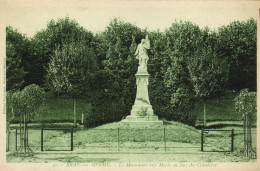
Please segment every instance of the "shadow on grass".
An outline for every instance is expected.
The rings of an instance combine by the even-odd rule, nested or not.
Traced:
[[[243,127],[243,125],[237,124],[217,124],[215,125],[210,125],[203,128],[208,129],[216,129],[228,127],[238,127],[242,129]],[[194,128],[198,129],[201,129],[203,126],[204,125],[199,125]],[[252,128],[256,128],[256,125],[253,125]]]
[[[48,160],[52,162],[55,161],[64,162],[79,163],[95,163],[93,162],[97,163],[110,162],[116,161],[119,159],[103,158],[83,158],[79,156],[67,156],[65,157],[61,157],[49,158],[45,158],[45,162],[47,160],[48,162]]]

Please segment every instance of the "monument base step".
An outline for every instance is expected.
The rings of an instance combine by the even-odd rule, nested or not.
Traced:
[[[158,116],[154,115],[142,117],[138,116],[132,116],[130,115],[125,118],[127,119],[122,120],[120,124],[120,127],[123,128],[154,128],[158,127],[163,126],[163,121],[159,120],[158,121]]]
[[[128,121],[158,121],[158,116],[154,115],[149,115],[142,117],[138,116],[128,115],[125,120]]]

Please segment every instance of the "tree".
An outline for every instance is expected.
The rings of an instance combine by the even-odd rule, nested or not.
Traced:
[[[102,44],[97,47],[105,51],[105,59],[100,62],[102,66],[97,77],[103,77],[99,74],[101,73],[107,76],[106,80],[102,80],[103,84],[107,87],[100,86],[92,100],[95,112],[95,118],[99,119],[99,121],[95,121],[96,124],[100,124],[120,120],[127,115],[128,115],[134,102],[136,89],[135,80],[135,74],[137,71],[138,62],[133,55],[135,51],[136,41],[140,41],[143,35],[140,29],[134,25],[130,23],[125,23],[117,19],[113,19],[110,23],[108,27],[99,36],[99,42]]]
[[[72,40],[79,41],[83,40],[84,45],[88,47],[92,47],[92,43],[94,38],[93,34],[85,29],[81,26],[74,20],[70,19],[69,17],[65,17],[56,21],[52,20],[47,23],[47,28],[36,33],[31,41],[31,49],[33,53],[31,60],[32,65],[29,71],[30,75],[26,80],[30,83],[35,83],[39,85],[43,85],[45,83],[45,79],[47,74],[48,64],[50,61],[51,56],[53,56],[57,48],[62,48],[64,44],[68,44]],[[46,89],[49,89],[51,87],[45,86]]]
[[[7,91],[12,90],[18,90],[22,88],[24,82],[25,82],[24,78],[27,72],[24,70],[23,63],[23,58],[24,58],[29,55],[28,54],[29,40],[23,35],[16,30],[15,30],[10,26],[6,28],[6,77]]]
[[[170,107],[171,114],[168,119],[175,120],[194,126],[195,124],[196,119],[196,115],[195,115],[191,112],[194,107],[194,92],[193,92],[186,62],[183,57],[179,56],[180,54],[176,53],[176,51],[171,50],[169,39],[167,44],[168,50],[166,51],[169,58],[168,62],[166,61],[165,60],[165,64],[169,63],[165,72],[164,82],[165,82],[167,88],[171,98],[170,101],[169,107]]]
[[[252,148],[252,137],[251,130],[252,126],[256,123],[257,115],[256,96],[256,92],[249,92],[249,90],[247,89],[242,89],[239,94],[235,99],[235,107],[237,114],[241,115],[243,116],[244,130],[244,144],[246,156],[248,156],[250,151],[251,155],[256,153]]]
[[[150,75],[149,80],[149,97],[155,113],[157,115],[161,118],[170,119],[171,117],[170,105],[171,95],[169,91],[167,90],[169,90],[164,82],[164,78],[165,72],[166,71],[168,67],[165,61],[168,61],[169,55],[167,55],[165,44],[166,41],[165,36],[163,33],[157,30],[158,31],[150,32],[148,35],[150,39],[150,45],[151,47],[149,51],[149,57],[148,66],[147,68]]]
[[[104,70],[104,68],[103,61],[106,60],[107,44],[106,44],[103,42],[105,38],[104,39],[104,34],[100,33],[96,34],[95,34],[92,44],[93,49],[97,59],[97,64],[99,68],[99,70]]]
[[[109,81],[110,83],[106,89],[107,89],[108,98],[111,99],[110,104],[111,108],[110,109],[111,115],[115,115],[117,119],[115,120],[121,120],[124,115],[127,115],[130,110],[135,98],[134,96],[136,91],[135,86],[135,75],[137,66],[133,56],[128,56],[130,55],[129,51],[126,46],[123,46],[120,38],[118,38],[115,45],[110,44],[107,52],[106,59],[104,62],[104,67],[105,71],[109,73]]]
[[[225,59],[218,58],[215,48],[215,33],[209,34],[209,30],[206,28],[203,32],[204,36],[204,40],[202,46],[200,46],[198,51],[196,51],[193,57],[189,59],[188,67],[191,80],[194,91],[197,98],[203,99],[204,103],[204,126],[206,126],[206,103],[208,99],[212,98],[219,97],[225,93],[227,89],[227,85],[229,69],[229,65]]]
[[[179,22],[175,21],[170,28],[165,31],[165,36],[167,37],[169,44],[169,46],[173,52],[177,55],[176,57],[181,59],[184,61],[186,61],[193,56],[193,54],[197,51],[199,46],[203,40],[203,35],[202,37],[201,30],[198,25],[192,23],[187,21],[186,22],[180,21]]]
[[[229,81],[229,89],[238,91],[244,88],[248,88],[253,91],[256,91],[256,51],[257,29],[257,22],[252,18],[246,21],[235,21],[226,26],[223,26],[218,29],[217,38],[217,44],[216,49],[219,57],[225,56],[228,60],[226,61],[230,64]]]
[[[190,22],[184,22],[180,21],[178,22],[174,22],[170,28],[165,31],[165,48],[163,56],[162,65],[162,69],[161,67],[164,83],[169,95],[170,95],[169,100],[170,104],[168,104],[168,118],[172,119],[186,123],[193,126],[195,125],[196,117],[191,111],[194,107],[194,94],[188,68],[188,61],[194,54],[197,50],[202,38],[201,33],[201,29],[196,25]]]
[[[28,141],[28,136],[27,121],[32,117],[33,117],[37,109],[43,104],[44,96],[44,90],[38,86],[34,84],[27,86],[21,91],[8,91],[7,94],[7,115],[11,114],[16,117],[20,117],[20,147],[18,150],[18,154],[28,156],[26,155],[31,155],[31,149],[29,148]],[[11,117],[6,117],[9,118]]]
[[[47,79],[51,88],[52,92],[61,95],[65,94],[70,96],[74,98],[74,123],[76,127],[76,97],[81,96],[88,95],[90,86],[90,81],[92,78],[93,74],[96,70],[96,60],[95,55],[92,48],[85,46],[84,40],[80,41],[71,40],[70,43],[64,43],[62,47],[58,46],[54,53],[54,54],[51,58],[47,72],[48,72]]]

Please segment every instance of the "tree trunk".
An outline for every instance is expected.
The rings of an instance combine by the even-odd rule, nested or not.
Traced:
[[[249,144],[248,141],[248,116],[246,113],[246,137],[245,135],[246,139],[245,142],[246,140],[246,150],[245,148],[246,152],[246,157],[248,157],[249,148],[248,145]]]
[[[252,147],[252,136],[251,131],[251,127],[249,124],[248,131],[248,147],[251,151]]]
[[[246,115],[244,114],[243,126],[244,138],[244,148],[246,151]]]
[[[76,127],[76,123],[77,125],[76,120],[76,99],[74,97],[74,113],[73,111],[74,115],[74,127]]]
[[[82,111],[81,119],[81,123],[83,126],[84,120],[84,113]]]
[[[24,135],[23,133],[24,139],[23,138],[24,143],[24,151],[26,154],[26,114],[24,114]]]
[[[12,116],[12,118],[15,118],[15,113],[14,115],[13,106],[11,110]]]
[[[22,133],[22,116],[20,113],[20,143],[19,141],[20,145],[19,149],[21,149],[23,145],[22,136],[23,136]]]
[[[206,101],[204,99],[204,106],[203,119],[203,126],[206,127]]]

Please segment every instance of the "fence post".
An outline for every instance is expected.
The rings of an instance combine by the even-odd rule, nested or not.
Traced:
[[[118,152],[119,150],[119,126],[118,128]]]
[[[16,134],[15,138],[16,139],[15,142],[16,140],[15,148],[16,152],[17,150],[17,126],[16,128]]]
[[[234,129],[232,129],[231,132],[231,152],[235,151],[234,150]]]
[[[9,143],[10,145],[10,131],[8,130],[6,130],[6,138],[7,136],[6,141],[6,152],[10,151],[9,145],[10,147]]]
[[[164,148],[166,153],[166,138],[165,135],[166,137],[165,133],[166,135],[166,130],[164,126]]]
[[[73,151],[73,128],[72,126],[71,133],[71,151]]]
[[[203,153],[203,142],[204,144],[203,140],[204,142],[203,131],[204,131],[202,126],[201,133],[201,150]]]
[[[41,151],[43,151],[43,125],[41,128]]]

